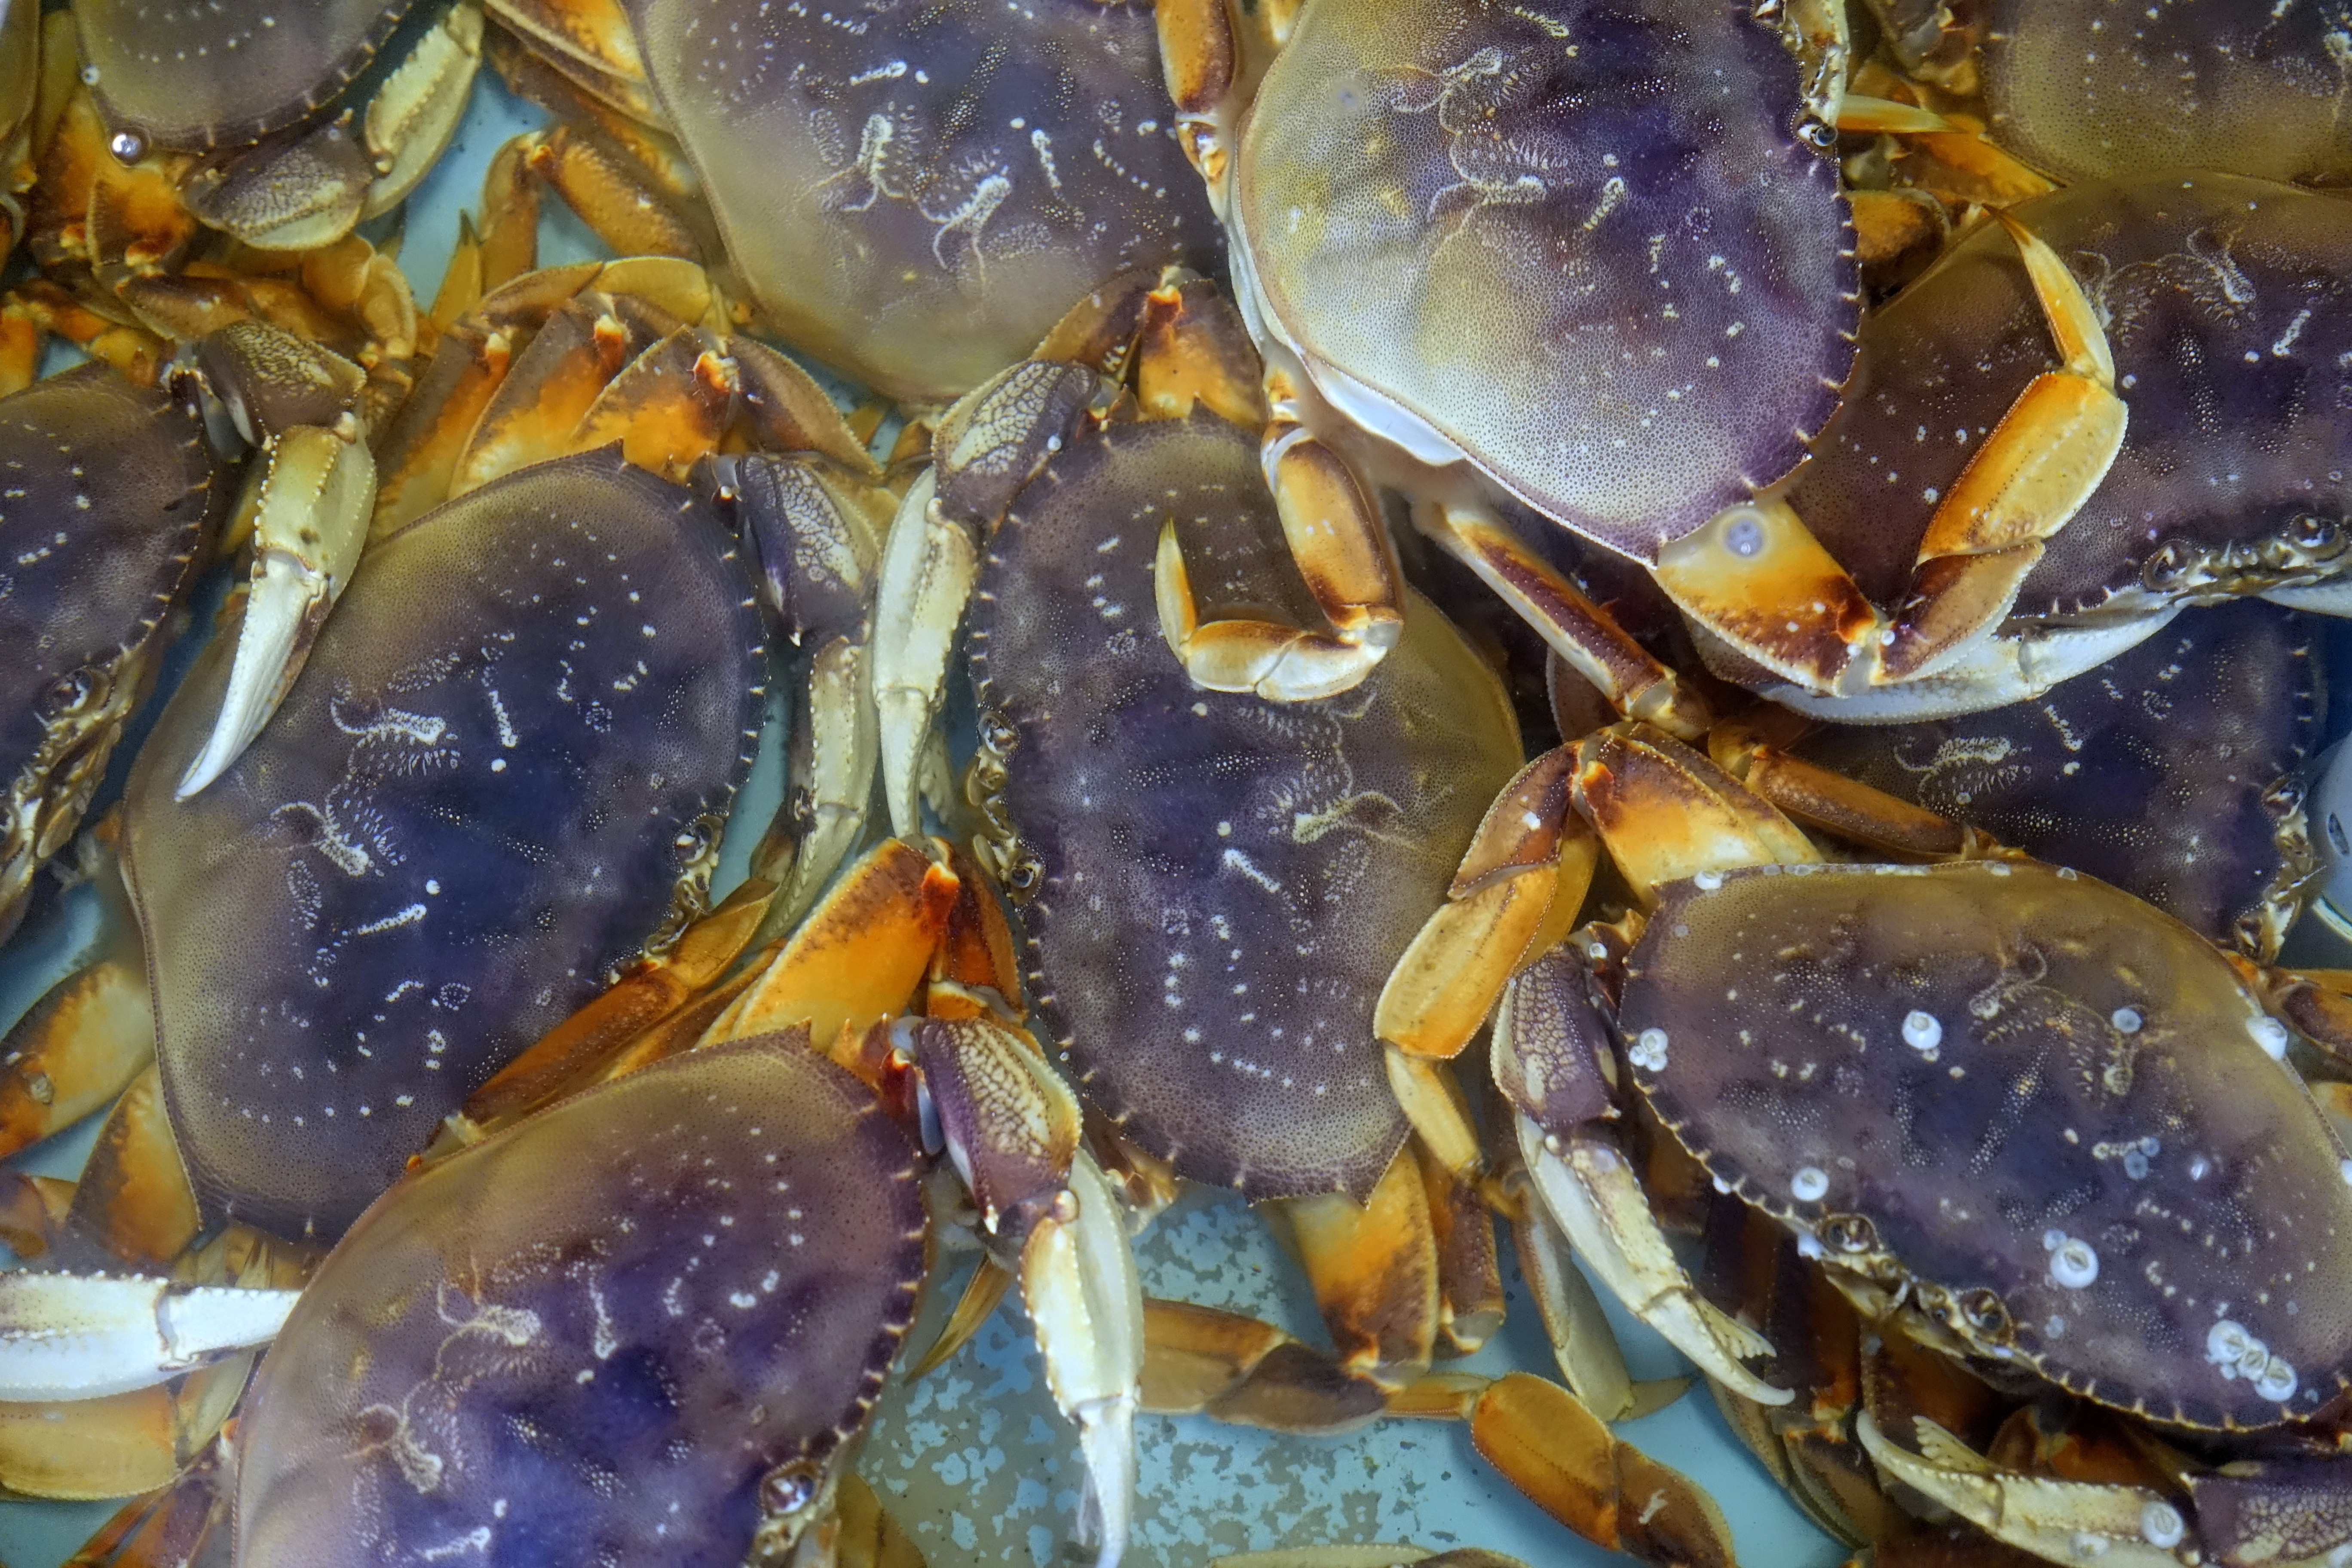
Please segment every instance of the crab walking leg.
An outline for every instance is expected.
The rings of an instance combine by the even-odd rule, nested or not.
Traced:
[[[219,396],[240,437],[261,445],[264,463],[253,533],[253,566],[234,663],[213,730],[177,785],[182,800],[200,792],[232,763],[270,717],[299,672],[329,613],[357,564],[375,503],[376,470],[356,404],[362,377],[355,365],[275,329],[247,321],[211,335],[197,353],[198,382]]]
[[[107,915],[109,926],[128,935],[130,952],[109,953],[53,985],[0,1042],[0,1157],[12,1155],[106,1106],[154,1058],[154,1026],[143,959],[137,949],[135,926],[127,910]]]
[[[1388,1046],[1391,1083],[1415,1126],[1434,1151],[1455,1152],[1468,1138],[1467,1163],[1457,1155],[1451,1163],[1457,1173],[1476,1164],[1475,1142],[1454,1108],[1416,1089],[1424,1065],[1455,1058],[1486,1019],[1508,976],[1564,937],[1582,902],[1600,856],[1600,841],[1572,808],[1569,787],[1576,753],[1562,746],[1528,763],[1489,807],[1448,891],[1448,901],[1431,917],[1392,969],[1375,1010],[1374,1030]]]
[[[1966,655],[1973,640],[2005,616],[2048,540],[2063,529],[2103,481],[2123,443],[2128,410],[2116,392],[2112,355],[2092,304],[2055,251],[2005,215],[1996,215],[2017,246],[2063,367],[2040,374],[2021,392],[1937,506],[1921,542],[1907,599],[1890,620],[1870,605],[1846,573],[1777,493],[1727,510],[1659,551],[1655,574],[1662,587],[1702,627],[1734,643],[1765,668],[1813,691],[1847,694],[1931,675]]]
[[[1502,1324],[1507,1308],[1493,1217],[1479,1183],[1458,1176],[1454,1165],[1433,1153],[1418,1139],[1412,1144],[1425,1191],[1432,1226],[1439,1296],[1439,1329],[1452,1354],[1475,1354]]]
[[[1276,1200],[1266,1206],[1286,1225],[1335,1344],[1341,1372],[1392,1392],[1425,1373],[1432,1359],[1440,1310],[1439,1260],[1427,1194],[1412,1148],[1401,1149],[1362,1205],[1343,1193]]]
[[[1416,528],[1467,567],[1535,629],[1554,650],[1627,718],[1654,725],[1682,739],[1694,740],[1706,733],[1712,717],[1703,698],[1627,635],[1607,613],[1521,541],[1503,521],[1485,506],[1454,500],[1417,504],[1413,514]]]
[[[1612,1436],[1605,1424],[1565,1388],[1518,1372],[1497,1381],[1456,1373],[1431,1376],[1382,1401],[1362,1383],[1347,1378],[1328,1359],[1258,1320],[1196,1306],[1154,1301],[1149,1307],[1144,1408],[1161,1414],[1205,1413],[1213,1418],[1284,1431],[1325,1432],[1345,1429],[1383,1414],[1464,1421],[1479,1453],[1549,1514],[1589,1540],[1659,1564],[1706,1568],[1732,1563],[1729,1531],[1715,1504],[1694,1482]]]

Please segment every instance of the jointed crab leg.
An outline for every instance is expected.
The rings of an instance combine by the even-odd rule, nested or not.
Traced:
[[[1550,564],[1528,546],[1484,504],[1457,500],[1424,501],[1414,508],[1415,527],[1475,573],[1625,717],[1652,724],[1686,741],[1705,733],[1712,717],[1703,699],[1618,626],[1612,617]]]
[[[1144,1406],[1165,1414],[1205,1413],[1216,1418],[1287,1431],[1339,1431],[1384,1414],[1464,1421],[1479,1453],[1547,1512],[1589,1540],[1659,1564],[1706,1568],[1733,1562],[1729,1531],[1711,1499],[1686,1478],[1614,1438],[1604,1423],[1567,1390],[1528,1374],[1515,1373],[1496,1381],[1462,1373],[1437,1373],[1380,1402],[1359,1382],[1342,1377],[1328,1360],[1272,1326],[1234,1313],[1155,1300],[1149,1307]]]

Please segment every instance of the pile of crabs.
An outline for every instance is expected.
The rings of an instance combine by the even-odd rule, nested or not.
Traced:
[[[909,1564],[921,1559],[853,1461],[941,1256],[980,1256],[927,1365],[955,1351],[1014,1285],[1087,1480],[1075,1531],[1101,1568],[1128,1546],[1139,1413],[1182,1411],[1305,1433],[1413,1416],[1466,1421],[1477,1451],[1568,1528],[1656,1564],[1730,1564],[1732,1531],[1702,1488],[1610,1430],[1682,1392],[1628,1374],[1594,1284],[1685,1353],[1764,1468],[1879,1568],[2027,1563],[2346,1567],[2352,1545],[2352,973],[2279,966],[2318,864],[2302,804],[2324,717],[2320,616],[2352,614],[2352,10],[2340,0],[1310,0],[802,5],[639,0],[25,5],[0,12],[0,215],[16,256],[0,307],[0,923],[40,922],[79,879],[111,913],[95,953],[0,1042],[0,1154],[105,1112],[79,1181],[1,1173],[0,1462],[13,1494],[131,1498],[80,1563]],[[1237,1191],[1276,1225],[1314,1289],[1324,1347],[1232,1312],[1144,1299],[1129,1241],[1189,1183]],[[436,298],[419,305],[398,265],[403,205],[453,137],[484,58],[551,124],[499,150]],[[1501,1220],[1565,1381],[1460,1371],[1504,1314]],[[780,681],[790,780],[772,823],[729,822]],[[619,258],[537,268],[549,192]],[[1332,1547],[1269,1563],[1495,1563],[1491,1552]],[[236,584],[191,662],[172,653],[221,564]],[[725,836],[758,838],[741,885],[710,900]],[[849,412],[786,349],[870,393]],[[90,363],[36,380],[52,336]]]

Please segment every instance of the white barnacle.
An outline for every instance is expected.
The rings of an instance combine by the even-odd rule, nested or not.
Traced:
[[[1829,1190],[1829,1178],[1826,1173],[1818,1167],[1808,1165],[1799,1169],[1791,1178],[1790,1190],[1793,1196],[1800,1202],[1814,1202],[1823,1197]]]
[[[2347,1185],[2352,1185],[2352,1159],[2339,1160],[2339,1172]]]
[[[2096,1279],[2099,1270],[2099,1260],[2094,1247],[2080,1238],[2068,1237],[2050,1253],[2049,1274],[2053,1281],[2063,1288],[2085,1289]]]
[[[2087,1561],[2102,1555],[2107,1549],[2109,1542],[2106,1537],[2090,1531],[2076,1531],[2070,1539],[2070,1551],[2076,1558]]]
[[[2265,1399],[2284,1403],[2292,1397],[2298,1386],[2298,1377],[2292,1365],[2276,1354],[2267,1356],[2261,1373],[2252,1379],[2255,1392]]]
[[[1654,1073],[1663,1071],[1667,1064],[1668,1037],[1664,1029],[1653,1026],[1642,1030],[1628,1051],[1628,1058],[1634,1066]]]
[[[1702,890],[1710,891],[1719,889],[1723,885],[1724,879],[1720,872],[1710,869],[1698,871],[1694,878],[1695,885]]]
[[[2276,1019],[2267,1016],[2263,1016],[2250,1021],[2248,1026],[2250,1034],[2265,1053],[2274,1060],[2283,1060],[2288,1039],[2288,1032],[2285,1026]]]
[[[2140,1534],[2148,1543],[2160,1549],[2169,1549],[2179,1543],[2186,1533],[2185,1521],[2178,1510],[2161,1500],[2152,1500],[2144,1505],[2139,1513]]]
[[[2239,1363],[2253,1342],[2243,1327],[2232,1320],[2223,1319],[2215,1322],[2209,1330],[2206,1352],[2208,1361],[2221,1370],[2225,1378],[2234,1378]]]
[[[2116,1009],[2111,1016],[2110,1021],[2114,1028],[2119,1033],[2128,1036],[2136,1033],[2141,1028],[2143,1022],[2142,1015],[2136,1009],[2126,1006]]]
[[[1900,1027],[1905,1044],[1923,1053],[1935,1051],[1944,1036],[1940,1022],[1933,1014],[1915,1009],[1906,1014]]]

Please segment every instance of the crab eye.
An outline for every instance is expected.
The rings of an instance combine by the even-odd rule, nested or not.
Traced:
[[[816,1496],[818,1468],[810,1458],[797,1458],[777,1467],[761,1479],[759,1488],[760,1503],[763,1512],[772,1517],[796,1513],[807,1508]]]
[[[1877,1239],[1873,1223],[1865,1216],[1854,1214],[1841,1214],[1827,1217],[1818,1228],[1821,1240],[1832,1250],[1851,1255],[1869,1252],[1877,1247]]]
[[[1998,1294],[1990,1289],[1978,1289],[1969,1292],[1960,1299],[1960,1310],[1969,1325],[1980,1332],[1990,1334],[2004,1334],[2010,1329],[2011,1320],[2005,1304]]]

